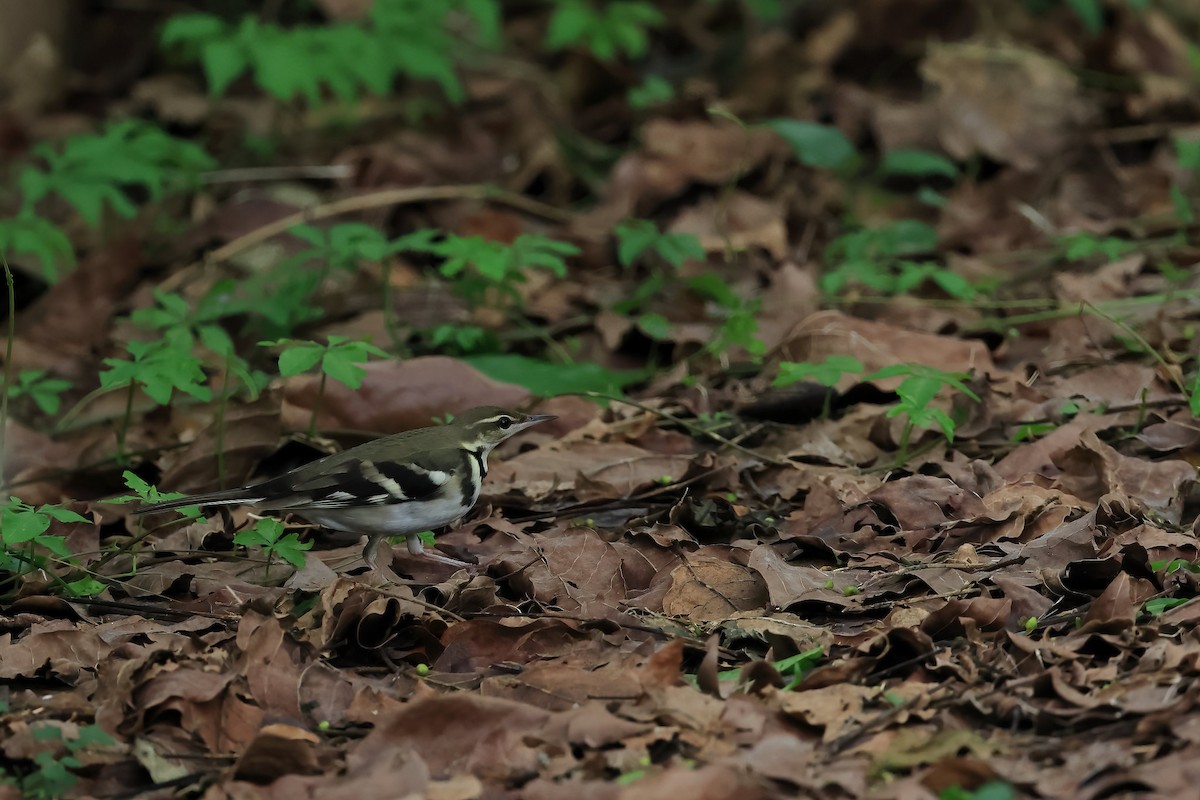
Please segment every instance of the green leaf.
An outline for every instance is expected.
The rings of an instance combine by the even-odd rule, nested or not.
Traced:
[[[214,39],[203,44],[201,58],[210,95],[214,97],[222,96],[230,84],[250,68],[250,61],[240,42],[227,39]]]
[[[865,366],[857,359],[846,355],[829,355],[821,363],[799,362],[780,362],[779,372],[772,384],[774,386],[784,386],[809,379],[828,387],[835,385],[845,373],[854,373],[861,372]]]
[[[925,151],[897,149],[889,152],[884,156],[880,168],[884,175],[891,176],[924,177],[937,176],[953,179],[958,176],[958,168],[953,162],[941,155]]]
[[[627,93],[627,100],[632,108],[639,109],[644,109],[658,104],[667,102],[674,98],[675,90],[671,83],[663,77],[655,75],[651,75],[646,77],[641,85],[629,89]]]
[[[654,371],[650,369],[640,370],[609,370],[593,363],[556,364],[515,354],[466,356],[462,360],[493,379],[523,386],[537,396],[546,397],[573,392],[596,392],[619,396],[624,387],[646,380]]]
[[[327,349],[319,344],[304,344],[290,347],[286,349],[280,354],[278,362],[281,376],[289,377],[309,371],[321,361]]]
[[[1103,32],[1104,26],[1104,11],[1101,0],[1065,0],[1083,24],[1086,31],[1093,36]]]
[[[663,341],[668,339],[670,335],[671,325],[668,319],[661,314],[653,313],[647,313],[639,316],[637,320],[637,327],[644,333],[652,339],[659,341]]]
[[[806,121],[790,119],[774,119],[766,122],[764,126],[782,137],[791,147],[797,159],[803,164],[814,167],[835,169],[846,165],[858,155],[854,146],[840,130],[834,127]]]
[[[1190,598],[1173,598],[1165,597],[1163,598],[1156,598],[1146,601],[1144,607],[1144,611],[1153,616],[1160,616],[1164,613],[1169,610],[1183,605],[1190,601]]]
[[[303,568],[307,562],[305,552],[313,548],[313,542],[301,542],[296,533],[290,533],[276,542],[274,550],[283,559],[297,568]]]
[[[618,262],[625,267],[631,267],[640,256],[658,240],[659,232],[654,223],[646,220],[628,220],[617,225],[614,231],[618,241]]]
[[[331,351],[326,353],[322,361],[322,371],[329,377],[342,383],[352,389],[359,389],[366,374],[365,370],[358,364],[366,361],[365,357],[356,363],[352,356],[344,352]]]
[[[38,537],[48,529],[51,523],[51,519],[48,515],[32,510],[14,509],[11,505],[0,511],[0,541],[7,545],[19,544],[31,541]]]
[[[687,284],[689,288],[703,296],[712,300],[724,308],[729,309],[735,309],[741,306],[741,300],[729,287],[724,279],[713,273],[705,273],[688,279]]]
[[[73,266],[75,262],[73,246],[63,230],[44,218],[34,215],[32,210],[24,210],[16,217],[0,220],[0,251],[14,256],[27,255],[37,259],[41,266],[42,272],[48,282],[57,282],[61,269]]]

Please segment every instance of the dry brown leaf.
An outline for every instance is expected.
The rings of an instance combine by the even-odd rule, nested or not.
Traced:
[[[734,563],[710,558],[690,559],[672,571],[672,583],[663,600],[663,609],[665,613],[695,621],[721,620],[735,613],[762,607],[767,599],[766,590],[761,580],[750,570]]]

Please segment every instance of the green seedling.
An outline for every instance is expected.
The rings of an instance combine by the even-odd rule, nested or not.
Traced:
[[[264,567],[264,578],[268,577],[271,564],[278,557],[300,570],[306,563],[306,552],[312,548],[313,542],[302,542],[296,533],[285,533],[285,526],[278,520],[271,518],[263,518],[258,520],[254,527],[238,532],[234,538],[234,543],[249,549],[254,548],[261,549],[266,556],[266,563]]]
[[[675,90],[671,83],[660,76],[650,75],[645,78],[642,84],[632,88],[626,93],[626,98],[632,108],[637,109],[646,109],[672,100],[675,96]]]
[[[351,340],[340,336],[330,336],[324,345],[313,341],[283,340],[259,342],[264,346],[284,346],[278,361],[280,373],[283,377],[289,377],[309,371],[320,365],[320,379],[317,398],[311,413],[308,435],[315,436],[317,420],[320,410],[327,379],[331,378],[354,390],[360,389],[367,371],[360,365],[367,362],[372,355],[386,358],[388,353],[367,342]]]
[[[42,164],[24,167],[18,178],[26,211],[47,197],[55,194],[72,206],[90,227],[99,227],[105,208],[124,218],[132,218],[137,212],[137,206],[127,193],[128,187],[136,187],[154,201],[171,189],[192,186],[202,172],[213,168],[215,161],[198,145],[169,135],[151,124],[138,120],[127,120],[109,125],[103,133],[73,136],[58,146],[43,144],[35,146],[33,152]]]
[[[707,253],[697,237],[692,234],[676,233],[662,233],[652,221],[634,219],[620,223],[614,230],[617,240],[617,253],[619,263],[626,268],[630,268],[648,253],[652,253],[674,268],[679,268],[688,260],[704,261]]]
[[[788,143],[798,161],[806,166],[830,169],[847,169],[860,159],[851,141],[836,127],[795,119],[773,119],[763,123],[763,127],[774,132]]]
[[[887,412],[888,417],[904,415],[906,420],[899,443],[898,462],[902,463],[907,459],[909,443],[912,431],[917,428],[940,428],[948,442],[953,442],[956,423],[950,416],[940,409],[930,405],[936,395],[944,388],[948,387],[967,396],[977,402],[981,401],[978,395],[964,383],[971,376],[961,373],[954,373],[919,364],[900,364],[886,367],[862,379],[867,381],[904,376],[904,380],[895,390],[901,401]]]
[[[18,789],[22,796],[31,800],[50,800],[67,796],[80,780],[72,771],[81,768],[83,764],[76,754],[89,747],[108,746],[115,744],[111,736],[95,724],[80,727],[76,737],[64,738],[62,729],[53,725],[40,725],[32,729],[33,740],[43,742],[61,742],[68,754],[60,757],[50,750],[39,751],[32,756],[33,768],[21,775],[10,775],[6,767],[0,767],[0,785],[9,785]]]
[[[1143,608],[1144,612],[1152,616],[1156,617],[1160,616],[1169,610],[1190,602],[1191,598],[1183,598],[1164,597],[1160,598],[1156,598],[1146,601]]]
[[[17,216],[0,220],[0,253],[9,253],[15,256],[26,255],[36,259],[40,264],[43,276],[50,283],[56,282],[60,276],[62,268],[69,268],[75,264],[74,248],[63,230],[49,221],[36,215],[31,209],[23,209]]]
[[[25,575],[43,569],[48,571],[53,561],[75,562],[63,536],[46,533],[53,522],[91,524],[89,520],[77,513],[54,505],[43,505],[35,508],[16,497],[10,497],[7,503],[0,507],[0,572],[9,573],[5,583],[15,582]],[[79,596],[90,584],[65,588],[68,595]]]
[[[127,344],[129,359],[107,358],[103,362],[108,368],[99,374],[102,389],[126,388],[127,396],[124,414],[116,430],[118,459],[126,459],[125,442],[132,415],[135,391],[139,386],[157,405],[167,405],[176,389],[204,402],[211,400],[211,390],[202,384],[206,378],[199,359],[192,352],[193,341],[187,332],[179,328],[168,328],[160,339],[148,342],[132,341]]]
[[[941,791],[938,796],[938,800],[1017,800],[1018,795],[1015,790],[1009,783],[1001,781],[991,781],[980,786],[974,790],[965,789],[960,786],[953,786]]]
[[[862,372],[864,365],[857,359],[851,356],[834,354],[826,357],[821,363],[801,362],[780,362],[778,374],[772,383],[773,386],[786,386],[804,380],[814,381],[830,389],[840,381],[845,374]],[[824,400],[822,417],[826,419],[830,418],[832,391],[826,391]]]
[[[61,407],[61,394],[73,386],[69,381],[50,377],[45,370],[22,370],[15,384],[8,387],[8,397],[13,398],[28,397],[44,414],[57,414]]]
[[[478,46],[496,48],[500,42],[499,5],[493,0],[461,0],[434,4],[421,0],[393,0],[375,4],[364,22],[284,28],[247,14],[236,25],[210,14],[174,15],[162,30],[162,47],[189,60],[201,62],[211,95],[222,96],[236,80],[249,73],[256,87],[285,104],[300,97],[312,106],[324,103],[329,95],[348,103],[367,93],[386,95],[400,76],[435,82],[453,103],[466,96],[455,70],[455,56],[462,52],[463,38]],[[473,24],[450,27],[451,18]]]
[[[665,25],[665,16],[650,3],[637,0],[619,0],[597,4],[584,0],[554,0],[555,9],[550,20],[544,45],[550,50],[573,48],[583,48],[602,61],[610,61],[622,55],[634,59],[641,58],[648,51],[650,30]]]

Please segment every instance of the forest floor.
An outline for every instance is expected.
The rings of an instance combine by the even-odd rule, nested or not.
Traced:
[[[11,68],[0,118],[0,157],[9,176],[0,244],[16,274],[11,324],[0,563],[0,797],[469,798],[1061,798],[1190,797],[1200,782],[1200,568],[1195,482],[1200,454],[1196,210],[1200,194],[1200,14],[1183,4],[1132,2],[632,3],[613,40],[550,15],[553,3],[502,4],[498,46],[380,95],[350,92],[262,31],[308,26],[350,37],[358,3],[317,0],[302,12],[263,2],[258,72],[237,60],[234,24],[174,20],[174,46],[159,44],[170,3],[90,3],[59,46],[74,55],[62,81]],[[391,568],[407,582],[383,586],[354,559],[362,544],[288,517],[284,529],[237,509],[222,517],[144,520],[110,498],[212,490],[272,474],[348,444],[426,424],[485,403],[558,415],[497,450],[476,512],[434,545],[469,568],[393,550]],[[452,4],[480,15],[499,4]]]

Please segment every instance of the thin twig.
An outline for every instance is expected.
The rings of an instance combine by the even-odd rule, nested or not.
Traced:
[[[667,412],[630,399],[593,391],[565,393],[565,394],[605,400],[611,402],[616,402],[631,406],[648,413],[670,421],[684,428],[695,435],[706,437],[773,466],[796,466],[792,461],[776,459],[744,446],[702,426],[679,417]]]
[[[331,218],[350,213],[398,205],[426,202],[456,200],[487,200],[507,205],[530,214],[561,223],[572,218],[569,212],[524,196],[485,184],[433,186],[388,189],[345,198],[305,209],[257,228],[210,252],[204,259],[210,264],[225,261],[249,248],[269,240],[300,224]]]
[[[263,182],[293,180],[336,180],[350,178],[354,172],[353,166],[348,165],[302,165],[236,168],[225,169],[202,173],[201,180],[205,185],[245,182]]]

